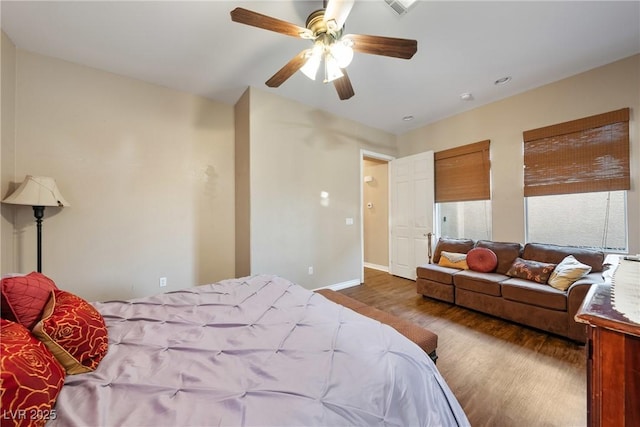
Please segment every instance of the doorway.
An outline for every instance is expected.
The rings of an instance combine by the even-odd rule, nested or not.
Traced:
[[[362,264],[361,282],[364,281],[364,267],[386,272],[389,272],[389,209],[390,205],[389,180],[389,163],[394,157],[361,149],[361,201],[361,246]]]

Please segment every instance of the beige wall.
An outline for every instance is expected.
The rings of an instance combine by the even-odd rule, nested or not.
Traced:
[[[388,161],[364,158],[363,163],[363,177],[370,176],[373,180],[369,182],[363,182],[363,229],[364,263],[377,268],[383,267],[388,268],[389,262],[389,210]],[[367,207],[370,202],[372,207]]]
[[[251,273],[274,273],[288,278],[308,288],[313,288],[359,281],[361,276],[360,171],[360,149],[366,149],[389,155],[395,155],[395,135],[375,130],[258,89],[250,88],[251,240]],[[346,218],[353,218],[353,225],[346,225]],[[314,275],[307,274],[309,266],[314,267]],[[323,191],[328,193],[328,199],[320,198]]]
[[[524,241],[524,213],[522,193],[522,182],[521,131],[625,107],[631,107],[632,190],[628,193],[630,251],[640,252],[638,177],[640,129],[637,113],[640,109],[640,55],[455,116],[397,137],[332,115],[251,87],[234,107],[116,75],[16,49],[3,34],[2,43],[2,139],[1,152],[2,197],[28,173],[54,176],[71,208],[47,208],[45,213],[43,257],[44,271],[60,285],[90,300],[136,297],[250,273],[276,273],[310,288],[357,281],[360,277],[360,185],[360,149],[402,157],[430,149],[435,151],[484,139],[492,140],[493,224],[495,240]],[[32,271],[35,267],[35,228],[31,208],[2,207],[2,273]],[[158,277],[167,276],[169,287],[159,289]],[[345,225],[345,218],[354,218],[354,225]],[[327,200],[320,198],[322,190],[330,194]],[[308,266],[314,266],[314,275],[308,275]]]
[[[428,150],[437,151],[486,139],[491,139],[493,236],[493,240],[525,242],[523,186],[522,132],[527,130],[627,107],[631,107],[630,134],[631,173],[632,177],[631,189],[628,193],[628,212],[629,248],[631,253],[640,253],[640,192],[638,192],[640,155],[640,54],[631,57],[467,112],[434,123],[398,137],[398,155],[405,156]]]
[[[15,179],[15,104],[16,66],[16,50],[14,45],[5,33],[1,31],[1,41],[0,48],[1,52],[0,91],[1,96],[0,119],[1,132],[0,151],[0,199],[3,199],[16,188],[11,184]],[[0,272],[4,274],[12,270],[14,265],[13,224],[15,220],[13,207],[1,203],[0,208]]]
[[[250,275],[251,271],[251,234],[250,211],[251,201],[250,182],[250,91],[248,88],[234,107],[235,129],[235,252],[235,277],[242,277]]]
[[[61,286],[89,300],[136,297],[223,279],[234,276],[234,130],[233,107],[102,71],[19,50],[17,56],[15,177],[20,182],[26,174],[53,176],[71,206],[67,208],[46,208],[43,229],[43,271]],[[35,269],[35,228],[31,208],[19,208],[16,223],[16,271],[25,272]],[[168,287],[160,289],[157,282],[162,275],[168,278]],[[3,174],[3,190],[8,185]]]

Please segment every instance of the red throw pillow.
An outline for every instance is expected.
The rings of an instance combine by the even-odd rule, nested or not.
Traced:
[[[44,344],[31,335],[23,325],[0,318],[0,362],[1,382],[0,388],[2,412],[2,426],[43,426],[48,419],[55,419],[56,415],[53,408],[56,399],[64,383],[65,371]]]
[[[75,374],[93,371],[108,351],[108,334],[103,317],[93,306],[83,299],[69,292],[54,289],[44,309],[42,318],[33,329],[33,334],[43,342],[66,370],[67,374]]]
[[[470,250],[467,254],[467,264],[470,269],[474,271],[481,272],[491,272],[495,270],[498,264],[497,255],[491,250],[487,248],[482,248],[478,247]]]
[[[0,287],[2,317],[9,320],[18,322],[30,330],[40,318],[40,316],[49,298],[51,291],[58,288],[52,280],[40,273],[33,272],[27,275],[23,276],[8,277],[1,280]]]

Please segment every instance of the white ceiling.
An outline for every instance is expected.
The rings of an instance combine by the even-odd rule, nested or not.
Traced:
[[[547,1],[543,2],[501,1],[495,2],[419,1],[404,16],[399,16],[382,0],[357,1],[346,22],[346,33],[368,34],[417,39],[418,51],[411,61],[357,53],[348,70],[356,95],[348,101],[340,101],[332,85],[310,80],[298,72],[276,90],[266,87],[263,83],[296,54],[311,45],[307,41],[232,22],[228,12],[239,6],[303,26],[309,13],[322,7],[322,1],[131,1],[34,2],[4,0],[0,3],[2,27],[18,48],[55,57],[234,104],[248,86],[254,86],[382,130],[398,134],[423,125],[614,61],[640,52],[640,1]],[[504,76],[512,76],[512,82],[497,87],[493,81]],[[474,100],[465,102],[458,97],[465,92],[472,92]],[[407,114],[416,117],[413,121],[402,121]]]

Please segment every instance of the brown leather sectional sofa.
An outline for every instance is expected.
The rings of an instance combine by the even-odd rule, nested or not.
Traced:
[[[523,246],[519,243],[468,240],[464,239],[440,239],[434,251],[432,263],[422,265],[417,268],[417,292],[425,296],[445,301],[569,338],[581,343],[586,341],[586,326],[575,322],[574,317],[591,285],[604,282],[603,272],[606,268],[604,252],[573,247],[534,243],[529,243]],[[546,284],[506,275],[516,258],[554,264],[559,264],[567,255],[572,255],[581,263],[591,266],[591,272],[571,285],[565,292]],[[442,251],[458,253],[466,253],[474,247],[488,248],[496,254],[498,263],[494,271],[488,273],[454,268],[438,265]]]

